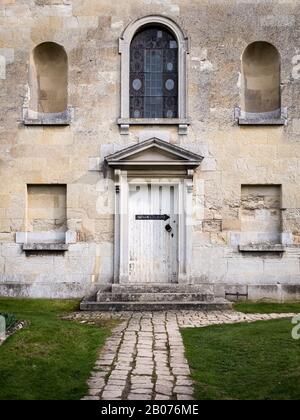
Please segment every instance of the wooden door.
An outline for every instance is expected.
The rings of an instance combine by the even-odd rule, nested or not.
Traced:
[[[151,183],[147,184],[130,184],[129,193],[129,281],[133,283],[177,283],[178,277],[178,185],[162,184],[155,184]]]

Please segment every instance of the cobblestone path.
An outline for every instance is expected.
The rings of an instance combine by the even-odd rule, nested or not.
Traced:
[[[211,325],[258,321],[292,317],[295,314],[247,315],[235,312],[212,312],[204,313],[191,311],[178,311],[180,312],[134,313],[120,313],[116,314],[98,313],[79,313],[71,317],[82,322],[91,322],[96,319],[118,319],[123,321],[113,331],[112,336],[107,340],[88,383],[89,387],[89,394],[83,400],[192,400],[194,392],[193,383],[190,377],[190,370],[185,355],[183,343],[180,331],[181,327],[203,327]]]

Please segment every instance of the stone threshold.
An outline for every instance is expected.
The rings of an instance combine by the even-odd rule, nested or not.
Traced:
[[[226,311],[232,310],[232,303],[224,299],[219,298],[209,302],[181,302],[183,301],[164,302],[99,302],[83,300],[80,305],[80,310],[88,312],[153,312],[172,311],[185,310],[190,311],[194,310],[202,312],[210,312]]]

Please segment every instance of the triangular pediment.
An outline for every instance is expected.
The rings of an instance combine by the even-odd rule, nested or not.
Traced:
[[[107,156],[106,161],[108,165],[113,167],[140,166],[150,165],[157,166],[182,166],[192,168],[198,167],[203,159],[203,157],[177,146],[156,138],[152,138],[136,145],[131,146],[109,156]]]

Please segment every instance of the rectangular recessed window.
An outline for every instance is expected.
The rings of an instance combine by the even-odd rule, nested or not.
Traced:
[[[67,231],[67,216],[66,212],[67,205],[66,201],[67,193],[67,189],[66,185],[27,185],[27,232],[43,232],[46,238],[49,233],[49,237],[55,233],[62,234]],[[65,235],[61,235],[62,239]]]
[[[242,187],[241,214],[242,238],[242,244],[263,244],[261,243],[277,244],[281,244],[282,219],[281,210],[281,186],[267,185],[247,185]]]

